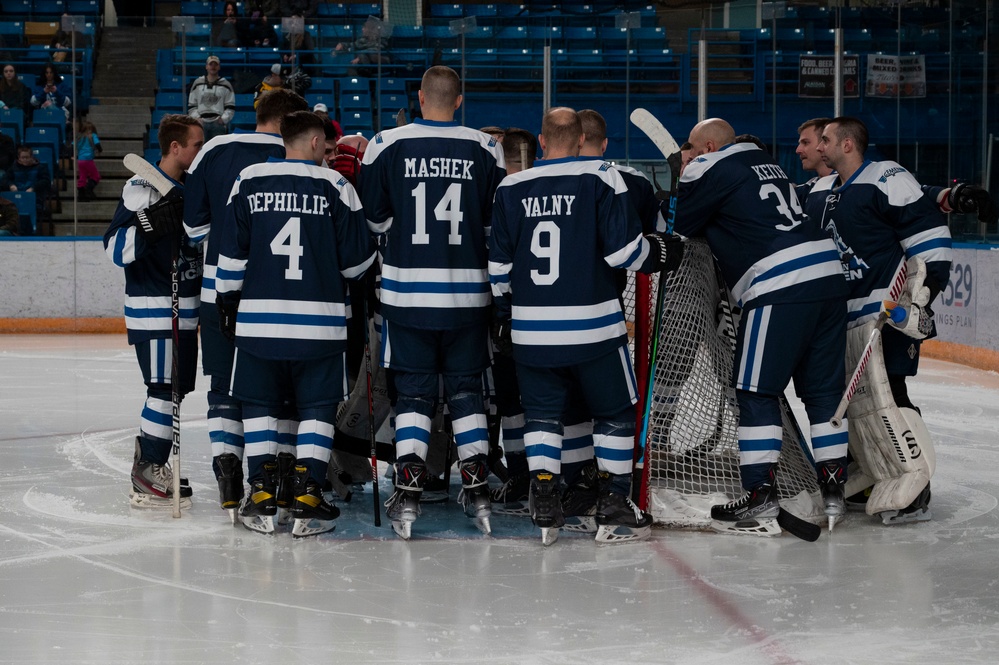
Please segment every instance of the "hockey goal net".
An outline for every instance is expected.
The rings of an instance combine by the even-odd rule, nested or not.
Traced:
[[[654,372],[649,423],[644,449],[645,481],[639,500],[661,526],[704,527],[710,523],[710,506],[737,498],[743,493],[740,482],[738,439],[738,408],[731,382],[735,341],[735,325],[730,311],[721,305],[724,289],[720,287],[713,258],[705,240],[689,240],[681,267],[664,279],[663,313],[655,362],[650,362],[658,277],[632,274],[625,299],[626,314],[634,329],[633,347],[639,388],[639,405],[645,405],[649,371]],[[776,478],[782,506],[804,519],[825,520],[815,500],[817,486],[809,452],[789,409],[785,407],[783,449]],[[636,459],[643,452],[638,441]],[[641,437],[641,416],[636,437]]]

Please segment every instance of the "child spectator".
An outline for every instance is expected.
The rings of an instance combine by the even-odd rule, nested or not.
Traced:
[[[41,218],[44,208],[44,203],[50,191],[50,179],[47,166],[38,162],[32,153],[31,146],[21,145],[17,149],[17,160],[10,172],[9,179],[9,191],[32,192],[36,194],[36,215]],[[29,235],[33,233],[33,229],[29,228],[22,228],[21,235]]]
[[[78,173],[77,188],[80,201],[92,201],[96,199],[95,188],[100,181],[100,174],[94,160],[95,156],[102,152],[100,141],[93,123],[86,120],[80,120],[77,135],[77,153]]]

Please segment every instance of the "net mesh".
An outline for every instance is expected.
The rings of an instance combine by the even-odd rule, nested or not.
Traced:
[[[741,497],[738,440],[738,407],[731,381],[734,353],[734,324],[722,301],[720,285],[710,250],[704,240],[689,240],[681,267],[662,282],[665,293],[656,356],[645,459],[648,475],[648,490],[642,498],[658,525],[704,527],[710,523],[710,506]],[[817,520],[825,519],[814,498],[818,494],[814,471],[796,423],[789,418],[790,409],[784,409],[784,442],[776,480],[783,507],[802,517]],[[657,279],[631,276],[625,300],[628,319],[635,332],[632,348],[641,392],[646,390],[655,307]]]

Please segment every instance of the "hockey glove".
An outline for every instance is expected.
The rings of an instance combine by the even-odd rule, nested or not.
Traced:
[[[353,146],[343,144],[336,147],[336,153],[333,165],[333,169],[345,177],[356,187],[357,179],[363,157],[363,151],[359,151]]]
[[[679,235],[669,234],[651,233],[644,236],[650,245],[650,255],[641,271],[648,274],[661,271],[672,272],[678,268],[682,261],[684,250],[683,243]]]
[[[980,222],[987,224],[995,223],[999,216],[999,211],[986,190],[977,186],[959,183],[951,188],[949,196],[949,202],[954,211],[960,213],[976,213]]]
[[[230,341],[234,341],[236,334],[236,323],[239,301],[238,296],[233,300],[224,300],[222,294],[217,294],[216,301],[218,311],[220,331],[225,338]]]
[[[137,212],[138,221],[137,230],[148,244],[154,244],[161,238],[165,236],[177,236],[181,228],[183,217],[183,197],[179,189],[175,187],[157,202],[146,208]]]
[[[497,353],[507,357],[512,357],[513,353],[511,322],[509,319],[505,319],[495,318],[491,325],[490,334]]]

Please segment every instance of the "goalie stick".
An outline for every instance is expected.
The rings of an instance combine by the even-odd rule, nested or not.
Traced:
[[[173,518],[181,518],[180,500],[181,496],[179,459],[180,441],[180,393],[178,356],[179,352],[179,281],[178,266],[180,237],[172,239],[171,254],[171,305],[172,351],[171,393],[172,407],[172,450],[171,448]],[[175,187],[170,180],[145,159],[134,153],[129,153],[123,159],[123,165],[134,174],[145,180],[157,190],[164,197]]]
[[[646,452],[648,439],[658,352],[658,344],[661,328],[665,295],[665,274],[661,271],[658,278],[658,284],[650,345],[650,353],[639,439],[636,443],[636,459],[634,469],[633,495],[641,509],[645,510],[648,488],[650,466],[646,466]],[[679,146],[660,121],[645,109],[637,108],[631,113],[630,120],[649,137],[670,163],[670,178],[669,205],[666,232],[672,233],[675,217],[679,176],[678,160],[673,156],[679,156]]]

